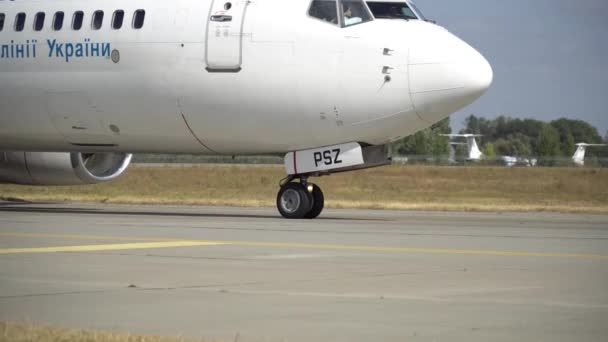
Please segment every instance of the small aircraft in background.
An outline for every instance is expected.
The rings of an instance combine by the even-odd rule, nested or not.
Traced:
[[[596,144],[578,143],[577,145],[576,143],[577,149],[572,158],[572,160],[576,166],[584,166],[585,162],[585,160],[584,162],[587,147],[597,147],[608,146],[605,144]]]
[[[483,154],[480,150],[476,141],[475,137],[480,137],[483,135],[469,134],[444,134],[440,135],[452,138],[465,138],[467,147],[467,161],[472,161],[477,162],[483,159]],[[455,146],[463,144],[462,143],[450,142],[450,146],[451,150],[455,148]]]
[[[502,156],[501,159],[505,164],[506,167],[522,166],[529,167],[533,167],[537,165],[538,161],[538,159],[534,158],[526,158],[510,156]]]
[[[452,138],[466,138],[466,143],[450,141],[450,152],[449,163],[456,163],[455,154],[455,150],[458,145],[467,145],[467,161],[477,162],[485,158],[484,154],[480,150],[475,137],[481,137],[484,135],[470,134],[443,134],[440,136],[446,136]],[[537,162],[537,159],[522,158],[513,156],[503,156],[499,158],[501,159],[507,167],[520,166],[536,166]]]

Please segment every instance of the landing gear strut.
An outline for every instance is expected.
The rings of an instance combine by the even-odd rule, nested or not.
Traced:
[[[299,176],[299,182],[295,182],[296,176],[290,176],[282,182],[280,191],[277,196],[277,207],[282,216],[289,219],[313,219],[319,216],[323,210],[324,206],[324,196],[321,190],[316,184],[308,183],[306,176]]]

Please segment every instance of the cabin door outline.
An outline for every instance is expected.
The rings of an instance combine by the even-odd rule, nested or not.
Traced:
[[[244,22],[249,2],[248,0],[213,0],[207,20],[206,45],[205,61],[209,72],[237,72],[241,70],[242,62],[242,52],[243,32]]]

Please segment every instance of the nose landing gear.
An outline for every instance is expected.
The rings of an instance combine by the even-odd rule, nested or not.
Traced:
[[[280,184],[281,188],[277,196],[276,204],[279,212],[284,217],[290,219],[314,219],[320,215],[324,207],[324,195],[319,186],[308,182],[309,177],[327,176],[336,173],[359,170],[391,164],[389,145],[363,146],[359,143],[354,142],[312,149],[289,152],[285,156],[284,162],[288,176]]]
[[[308,183],[306,177],[300,177],[299,182],[294,182],[295,177],[291,176],[281,183],[281,188],[277,196],[277,207],[282,216],[289,219],[313,219],[318,217],[324,209],[324,196],[322,191],[316,184]]]

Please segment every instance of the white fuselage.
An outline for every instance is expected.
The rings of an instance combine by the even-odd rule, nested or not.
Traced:
[[[212,0],[181,0],[27,1],[0,1],[0,12],[5,14],[5,23],[0,38],[0,151],[96,151],[241,154],[280,153],[349,142],[357,142],[374,145],[384,144],[414,133],[444,118],[475,100],[488,88],[492,79],[491,68],[482,56],[464,42],[437,25],[419,20],[378,20],[343,28],[307,16],[310,0],[277,0],[233,1],[235,10],[243,5],[242,20],[221,25],[209,19],[217,13]],[[111,28],[112,13],[118,9],[125,11],[125,24],[119,31]],[[145,10],[145,25],[140,29],[133,29],[131,23],[133,12],[139,9]],[[98,9],[106,13],[101,30],[91,30],[91,16]],[[63,30],[55,31],[50,27],[55,11],[66,12]],[[71,30],[72,13],[82,10],[85,14],[83,29]],[[25,29],[19,33],[13,29],[13,20],[19,11],[27,14]],[[209,70],[210,65],[223,59],[229,64],[237,62],[238,67],[231,70]],[[46,21],[41,32],[33,29],[34,14],[46,11]]]

